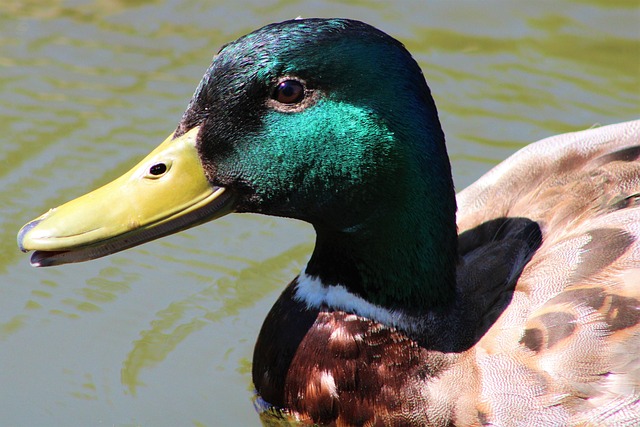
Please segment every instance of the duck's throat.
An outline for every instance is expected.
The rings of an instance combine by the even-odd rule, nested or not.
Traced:
[[[325,286],[339,286],[368,302],[390,310],[401,310],[417,314],[423,310],[449,306],[455,298],[455,267],[457,259],[457,237],[454,218],[448,223],[439,222],[432,226],[423,222],[419,215],[404,215],[379,227],[336,232],[316,226],[317,236],[316,247],[305,271],[306,275],[317,279]]]

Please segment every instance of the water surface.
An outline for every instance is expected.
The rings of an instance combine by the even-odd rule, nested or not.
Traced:
[[[464,188],[492,166],[526,144],[553,134],[632,119],[640,113],[640,14],[636,1],[575,1],[557,2],[455,1],[349,2],[333,1],[176,1],[1,1],[0,5],[0,213],[0,424],[15,426],[188,426],[258,426],[251,400],[250,366],[253,347],[261,322],[282,288],[302,268],[313,246],[312,228],[294,221],[240,214],[90,263],[43,269],[30,268],[27,256],[16,250],[15,235],[24,222],[119,175],[167,136],[173,129],[212,56],[222,44],[264,24],[298,16],[344,16],[370,22],[403,41],[421,63],[436,100],[447,137],[457,188]]]

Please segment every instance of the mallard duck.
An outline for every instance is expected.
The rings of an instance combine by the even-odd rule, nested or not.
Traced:
[[[255,347],[252,375],[264,421],[280,416],[305,424],[348,426],[565,426],[638,425],[640,408],[640,120],[552,137],[524,148],[456,196],[436,107],[419,66],[399,41],[364,23],[345,19],[300,19],[269,25],[224,46],[214,58],[173,134],[132,170],[106,186],[52,210],[22,227],[17,240],[22,251],[36,250],[30,261],[36,266],[49,266],[98,258],[238,211],[300,219],[312,224],[318,237],[307,267],[285,288],[264,322]]]

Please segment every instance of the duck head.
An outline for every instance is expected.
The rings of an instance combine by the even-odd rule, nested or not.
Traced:
[[[455,200],[449,163],[436,109],[420,68],[400,42],[364,23],[341,19],[303,19],[269,25],[224,46],[213,59],[175,131],[159,147],[127,173],[106,186],[52,210],[24,226],[17,237],[22,251],[34,250],[32,265],[45,266],[88,260],[125,249],[209,221],[231,212],[250,212],[294,218],[310,222],[317,230],[317,245],[306,271],[327,283],[344,285],[354,292],[384,305],[417,298],[435,300],[449,297],[447,291],[409,292],[401,282],[424,276],[426,281],[453,283],[456,252]]]

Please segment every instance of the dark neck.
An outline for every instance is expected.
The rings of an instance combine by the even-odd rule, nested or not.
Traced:
[[[448,181],[449,188],[442,193],[427,191],[421,194],[443,194],[442,199],[413,195],[396,209],[378,209],[384,215],[375,215],[366,222],[349,231],[336,231],[326,227],[315,226],[317,234],[316,247],[306,269],[306,274],[319,277],[326,285],[341,285],[370,302],[388,308],[416,310],[449,306],[455,298],[455,268],[457,260],[457,234],[455,222],[455,201],[452,187]]]
[[[317,233],[316,247],[306,270],[307,274],[317,276],[326,284],[342,285],[370,302],[384,307],[420,310],[449,306],[456,297],[455,271],[457,262],[457,229],[455,220],[456,202],[450,164],[436,108],[428,87],[415,63],[410,60],[406,67],[415,71],[407,80],[411,82],[415,98],[403,99],[405,104],[414,106],[414,109],[396,108],[403,113],[393,115],[387,124],[397,140],[394,145],[396,149],[385,169],[386,175],[375,186],[374,200],[365,199],[365,205],[351,206],[351,212],[342,212],[353,221],[353,227],[333,227],[312,221]]]

